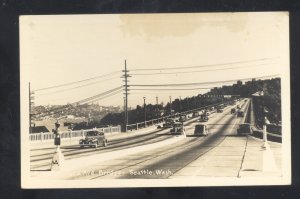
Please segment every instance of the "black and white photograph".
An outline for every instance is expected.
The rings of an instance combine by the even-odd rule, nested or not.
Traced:
[[[23,15],[19,18],[20,53],[21,131],[21,185],[23,189],[40,188],[155,187],[235,186],[268,185],[291,185],[291,152],[289,18],[289,12],[224,12],[220,13],[111,14]]]

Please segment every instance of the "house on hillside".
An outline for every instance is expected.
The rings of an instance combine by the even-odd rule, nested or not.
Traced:
[[[34,133],[42,133],[40,132],[46,133],[51,132],[45,127],[47,126],[35,126],[31,127],[31,132]]]

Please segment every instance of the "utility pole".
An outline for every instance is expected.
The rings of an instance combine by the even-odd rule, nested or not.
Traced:
[[[145,128],[147,126],[146,123],[146,102],[145,104],[146,97],[143,97],[144,103],[144,118]]]
[[[125,98],[125,115],[124,126],[125,132],[127,132],[128,116],[128,94],[129,96],[128,90],[129,92],[128,86],[129,88],[128,81],[128,77],[132,77],[128,74],[129,70],[127,70],[127,66],[126,61],[125,59],[125,70],[122,70],[123,73],[124,71],[124,75],[121,77],[124,78],[124,86],[123,84],[124,88],[125,94],[124,92]]]

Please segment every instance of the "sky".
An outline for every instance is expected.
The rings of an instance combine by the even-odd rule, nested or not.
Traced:
[[[200,83],[254,78],[285,74],[289,67],[288,13],[284,12],[268,13],[205,13],[175,14],[116,14],[82,15],[50,15],[20,16],[20,50],[21,84],[26,85],[30,82],[30,88],[34,93],[34,99],[35,105],[47,105],[73,103],[119,87],[124,84],[121,71],[124,70],[125,60],[130,74],[129,82],[130,88],[128,105],[132,107],[143,104],[143,97],[147,97],[145,102],[155,104],[157,95],[159,103],[167,103],[169,99],[182,98],[193,96],[207,92],[211,87],[229,85],[235,82],[205,84],[201,85],[170,88],[177,89],[189,88],[195,90],[133,90],[147,88],[132,85],[150,85]],[[123,106],[123,95],[121,91],[115,95],[94,102],[106,106]],[[165,89],[170,87],[146,87],[151,89]]]

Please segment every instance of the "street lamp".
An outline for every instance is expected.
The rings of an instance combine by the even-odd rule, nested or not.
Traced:
[[[181,102],[181,96],[179,96],[180,104],[179,103],[180,108],[179,106],[179,111],[181,114],[182,109]]]
[[[169,96],[170,102],[170,116],[172,113],[172,109],[171,96]]]
[[[156,112],[156,117],[158,118],[159,117],[159,113],[158,102],[158,96],[156,96],[156,110],[155,108]]]
[[[263,139],[264,143],[262,147],[264,149],[266,149],[268,146],[267,136],[266,121],[265,103],[264,100],[264,93],[265,92],[261,91],[259,93],[260,98],[261,96],[262,106],[262,112],[263,122],[262,120],[263,124]]]
[[[145,104],[146,97],[143,97],[144,101],[144,118],[145,128],[146,126],[146,102]]]
[[[123,106],[124,114],[124,128],[126,131],[126,97],[125,96],[123,97],[124,103],[124,108]]]

